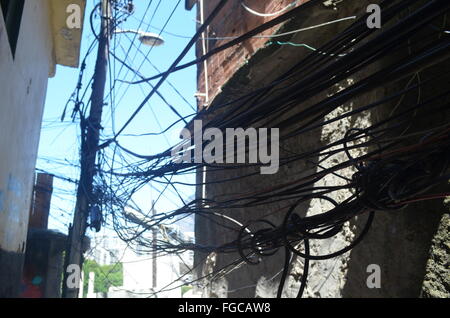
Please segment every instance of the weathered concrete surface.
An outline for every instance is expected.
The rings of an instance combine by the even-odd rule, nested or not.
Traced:
[[[331,260],[311,262],[306,297],[418,297],[421,289],[431,240],[439,222],[443,210],[441,201],[426,201],[413,204],[399,211],[377,212],[373,225],[364,241],[350,252]],[[257,51],[231,78],[222,88],[212,104],[222,104],[268,83],[309,53],[305,48],[279,47],[273,44]],[[255,266],[243,265],[227,273],[224,280],[210,282],[203,296],[254,297],[275,297],[284,258],[283,250],[272,256],[264,258],[261,263]],[[353,117],[283,142],[281,146],[280,157],[287,154],[284,149],[298,153],[325,145],[341,137],[350,127],[364,127],[389,115],[394,109],[417,102],[418,98],[424,100],[436,93],[437,85],[404,96],[401,100],[386,104],[372,111],[359,114]],[[235,182],[207,186],[206,198],[224,200],[236,194],[252,193],[282,183],[287,183],[308,173],[307,169],[317,169],[316,164],[320,158],[315,158],[308,162],[301,161],[281,167],[277,175],[254,176]],[[359,13],[370,1],[345,1],[338,4],[336,10],[319,5],[312,10],[286,24],[282,30],[291,30]],[[232,209],[223,212],[243,223],[263,217],[276,224],[280,224],[289,205],[294,202],[271,203],[261,207]],[[312,243],[312,253],[321,255],[336,251],[349,244],[360,231],[367,216],[362,216],[345,226],[343,231],[333,239]],[[201,244],[219,244],[236,239],[236,233],[214,225],[199,216],[196,220],[196,241]],[[361,96],[337,108],[331,116],[365,105],[404,88],[411,81],[417,80],[414,76],[389,87],[383,87]],[[332,26],[321,28],[319,32],[305,32],[284,40],[319,47],[346,26],[337,24]],[[282,117],[287,119],[292,113],[344,88],[368,74],[360,72],[301,105],[296,105]],[[322,213],[332,208],[328,202],[315,199],[299,206],[296,211],[301,216]],[[293,269],[283,296],[291,297],[296,296],[303,262],[299,259],[294,262]],[[444,124],[449,116],[448,111],[433,119],[411,118],[412,132],[428,128],[432,125]],[[224,172],[207,172],[205,180],[210,181],[238,177],[252,172],[251,167]],[[368,275],[367,266],[375,263],[381,267],[381,288],[370,289],[366,283]],[[217,270],[239,258],[238,254],[217,255],[214,265]],[[408,47],[387,59],[373,64],[367,72],[384,66],[408,53]],[[344,182],[342,178],[330,175],[315,185],[338,185]],[[331,196],[339,202],[350,194],[343,191]],[[350,168],[338,172],[344,177],[350,178],[355,171]],[[329,162],[321,163],[325,168],[343,159],[337,156]],[[416,78],[424,78],[437,70],[431,69],[420,73]],[[206,255],[196,253],[196,262]],[[367,150],[362,149],[356,155],[360,155]],[[225,288],[229,291],[223,294]]]
[[[444,214],[441,219],[439,227],[433,239],[430,253],[430,257],[427,263],[425,277],[422,288],[422,297],[427,298],[450,298],[450,214]]]
[[[293,65],[311,52],[306,49],[286,46],[269,45],[257,51],[248,62],[244,64],[222,88],[213,104],[220,104],[266,84],[289,69]],[[220,284],[213,282],[205,295],[214,296],[223,295],[224,286],[228,288],[227,297],[274,297],[284,259],[283,250],[271,257],[264,258],[260,264],[255,266],[244,265],[230,272]],[[276,175],[256,176],[244,179],[239,182],[208,186],[206,192],[208,198],[219,198],[224,199],[236,193],[246,193],[266,188],[279,183],[292,181],[317,169],[315,165],[320,158],[307,161],[302,161],[282,166]],[[310,283],[305,295],[316,297],[341,297],[341,289],[345,283],[346,257],[342,256],[336,259],[312,263]],[[368,124],[371,114],[367,113],[327,127],[323,130],[317,130],[283,142],[279,156],[286,156],[291,151],[300,152],[315,149],[318,144],[327,144],[343,136],[349,127],[362,127]],[[361,1],[358,6],[348,5],[337,10],[318,4],[314,9],[303,13],[282,27],[279,32],[308,26],[355,14],[364,5]],[[244,223],[251,219],[265,218],[276,224],[280,223],[291,202],[287,202],[268,204],[261,209],[235,209],[226,213]],[[219,227],[213,226],[201,218],[196,218],[196,239],[198,243],[218,244],[235,239],[236,232],[225,231]],[[320,37],[317,32],[306,32],[298,34],[287,40],[298,43],[307,43],[314,47],[319,47],[334,36],[338,30],[344,29],[349,22],[320,28]],[[354,235],[347,224],[345,230],[336,239],[318,243],[313,241],[311,249],[314,254],[326,254],[348,245]],[[301,204],[298,208],[299,215],[310,215],[324,212],[330,209],[330,203],[322,200],[314,200]],[[252,172],[251,167],[225,172],[207,173],[207,181],[236,177]],[[294,274],[300,271],[302,264],[300,260],[296,265],[286,288],[285,295],[289,297],[295,296],[299,277]],[[335,93],[352,83],[353,79],[349,79],[308,101],[309,105]],[[240,257],[235,254],[217,256],[216,269],[220,268]],[[339,184],[343,182],[333,175],[322,180],[321,184]],[[340,107],[331,115],[351,109],[354,105],[350,103]],[[301,107],[308,105],[300,105],[294,107],[282,117],[287,118]],[[338,173],[349,178],[355,172],[350,169]],[[338,200],[349,195],[348,193],[340,193]],[[322,166],[333,165],[333,162],[324,162]],[[364,101],[374,96],[365,96]],[[199,252],[196,260],[200,258]],[[338,160],[343,158],[332,158]]]
[[[83,30],[83,24],[86,4],[86,0],[50,0],[49,6],[50,4],[51,13],[49,21],[51,25],[51,34],[53,45],[52,49],[53,65],[57,64],[74,67],[78,67],[79,63],[80,50],[81,46],[81,38]],[[80,18],[79,20],[81,27],[79,28],[74,28],[68,27],[67,22],[69,16],[75,12],[80,14]],[[67,12],[67,8],[75,9],[75,5],[80,11],[74,11]],[[54,71],[49,74],[54,76]]]

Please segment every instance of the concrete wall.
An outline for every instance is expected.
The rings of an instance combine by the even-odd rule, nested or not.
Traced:
[[[312,262],[305,297],[419,297],[432,237],[436,230],[443,208],[441,201],[415,204],[401,211],[377,213],[374,224],[366,239],[349,253],[331,260]],[[271,46],[261,48],[265,41],[251,39],[253,54],[243,46],[229,49],[227,53],[208,59],[208,68],[212,70],[209,81],[212,100],[210,104],[220,104],[234,99],[273,80],[309,53],[304,47]],[[226,275],[225,279],[213,282],[204,291],[204,296],[255,297],[275,297],[284,255],[282,251],[270,257],[266,257],[258,266],[243,266]],[[371,112],[365,112],[320,129],[286,141],[281,147],[297,153],[328,144],[340,138],[350,127],[364,127],[383,118],[395,107],[397,100]],[[222,184],[213,184],[206,187],[206,198],[225,200],[237,193],[244,194],[291,181],[305,174],[305,170],[315,166],[316,159],[311,162],[299,162],[281,167],[277,175],[256,176]],[[309,26],[361,13],[371,1],[358,1],[346,0],[334,7],[326,6],[320,2],[284,25],[286,31]],[[288,206],[293,202],[280,202],[266,205],[260,209],[242,208],[224,212],[243,223],[263,217],[279,225]],[[349,244],[361,229],[365,216],[347,224],[341,233],[332,239],[321,242],[312,242],[312,254],[321,255],[336,251]],[[220,244],[236,239],[236,233],[215,225],[203,218],[196,217],[196,242],[200,244]],[[284,41],[307,44],[313,47],[319,47],[350,23],[330,25],[317,30],[300,33]],[[397,86],[381,87],[340,106],[329,116],[335,116],[388,95],[395,89],[404,88],[408,81],[401,81]],[[236,5],[235,12],[229,12],[223,27],[215,30],[215,37],[242,34],[247,28],[234,33],[229,29],[242,24],[240,10]],[[237,253],[211,256],[197,275],[205,274],[214,269],[218,269],[239,257]],[[298,209],[299,215],[312,215],[328,211],[332,205],[323,200],[312,200],[301,205]],[[284,296],[295,297],[303,262],[299,259],[294,262],[292,274],[289,278]],[[380,289],[369,289],[366,284],[367,268],[372,263],[381,267],[382,284]],[[334,94],[369,74],[360,72],[313,98],[317,101]],[[237,177],[252,172],[250,168],[222,172],[206,173],[206,182]],[[414,130],[445,123],[445,116],[427,121],[415,118]],[[343,180],[330,174],[316,185],[341,185]],[[387,59],[373,64],[367,73],[388,64],[391,60]],[[199,92],[204,91],[204,76],[200,68],[198,80]],[[344,190],[331,195],[335,200],[340,201],[348,195]],[[286,118],[306,105],[296,105],[282,117]],[[422,97],[432,96],[434,88],[429,87],[421,91]],[[355,171],[351,168],[338,172],[349,179]],[[417,96],[412,94],[405,97],[404,103],[415,102]],[[196,252],[196,265],[205,255]],[[408,53],[406,49],[398,52],[396,58]],[[435,70],[420,73],[424,78]],[[199,108],[203,107],[203,100],[199,98]],[[197,188],[197,197],[201,196],[201,189]],[[322,166],[335,165],[332,161]],[[288,155],[281,150],[280,157]],[[229,1],[231,5],[240,1]],[[196,181],[201,181],[199,173]],[[338,161],[345,158],[332,158]],[[251,57],[245,57],[246,51]]]
[[[9,45],[3,18],[0,19],[0,159],[0,297],[17,295],[26,239],[35,164],[48,77],[50,68],[52,43],[50,33],[48,1],[25,1],[15,58],[13,59]]]
[[[427,298],[450,298],[450,220],[450,216],[448,213],[443,215],[437,232],[434,237],[429,259],[426,268],[426,272],[422,289],[422,297]],[[450,197],[446,199],[450,202]]]

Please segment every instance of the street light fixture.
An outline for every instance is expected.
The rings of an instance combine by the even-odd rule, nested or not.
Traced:
[[[149,46],[159,46],[163,44],[164,44],[164,42],[163,38],[158,35],[158,34],[136,30],[125,30],[117,29],[113,31],[115,34],[126,33],[131,33],[139,35],[139,41],[143,44]]]

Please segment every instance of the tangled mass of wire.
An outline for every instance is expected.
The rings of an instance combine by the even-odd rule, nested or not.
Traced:
[[[223,131],[227,128],[267,127],[280,129],[280,174],[270,178],[271,187],[258,184],[244,193],[226,193],[223,198],[198,195],[196,199],[190,200],[177,190],[182,186],[197,189],[220,186],[227,188],[244,180],[260,180],[258,164],[214,164],[189,162],[175,163],[171,153],[172,146],[158,154],[143,155],[125,147],[119,141],[120,134],[153,94],[157,93],[159,84],[152,86],[151,91],[124,127],[105,140],[101,147],[93,203],[101,206],[104,216],[112,219],[114,228],[121,239],[143,246],[150,252],[177,253],[192,250],[206,254],[238,254],[236,261],[197,278],[197,281],[226,274],[228,268],[245,264],[253,265],[283,249],[285,256],[278,296],[282,295],[293,254],[304,259],[298,297],[302,296],[306,286],[310,261],[324,260],[344,254],[360,243],[369,229],[377,211],[397,210],[419,201],[443,198],[449,193],[430,193],[436,185],[445,184],[449,178],[450,142],[449,101],[448,85],[438,85],[449,82],[448,62],[450,43],[446,19],[450,5],[448,1],[433,0],[425,3],[415,0],[382,1],[383,29],[369,29],[366,23],[368,14],[364,12],[349,26],[324,43],[321,47],[307,54],[268,84],[198,111],[188,120],[203,119],[205,129],[213,127]],[[212,228],[222,228],[232,235],[233,239],[215,243],[187,240],[173,232],[154,241],[152,229],[161,230],[194,215],[197,222]],[[216,47],[194,61],[179,66],[182,54],[167,72],[128,84],[139,85],[159,78],[161,84],[170,73],[198,63],[275,25],[314,5],[316,1],[310,1],[280,15],[246,34]],[[133,196],[146,185],[153,183],[163,185],[158,198],[168,191],[176,193],[182,203],[178,209],[149,214],[134,203]],[[345,223],[360,215],[367,215],[367,221],[357,237],[348,246],[327,255],[312,255],[310,248],[311,241],[331,239],[341,232]],[[307,147],[292,147],[293,142],[342,123],[354,122],[354,117],[381,114],[359,126],[349,124],[343,135],[326,142],[316,142]],[[326,212],[306,216],[302,204],[315,199],[325,200],[332,206]],[[213,177],[194,182],[181,182],[176,177],[205,171]],[[224,4],[222,0],[187,46],[193,45]],[[332,175],[342,181],[337,185],[327,185],[320,182]],[[287,42],[269,43],[275,49],[282,49]],[[246,210],[246,222],[233,212]],[[348,83],[335,93],[328,92],[344,82]],[[148,134],[162,136],[172,125],[159,132]],[[185,122],[187,118],[180,115],[176,123]],[[341,106],[349,103],[353,104],[349,109]],[[282,205],[278,210],[271,207],[275,204]],[[381,97],[373,92],[384,91]],[[195,152],[192,146],[184,151]],[[335,193],[347,193],[339,197]],[[137,211],[138,217],[129,210]]]

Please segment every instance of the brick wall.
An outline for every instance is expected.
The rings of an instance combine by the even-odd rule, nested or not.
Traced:
[[[216,95],[220,92],[221,88],[236,71],[241,66],[260,48],[268,41],[268,38],[252,38],[240,44],[216,54],[207,60],[208,88],[209,101],[207,104],[204,96],[198,96],[198,107],[202,108],[205,104],[209,105]],[[267,17],[263,17],[255,15],[247,11],[241,4],[242,0],[230,0],[225,6],[214,20],[208,29],[206,38],[227,37],[239,36],[272,19],[276,16]],[[265,13],[269,13],[276,12],[284,8],[293,2],[293,0],[245,0],[245,4],[250,8],[258,12]],[[205,90],[204,63],[198,66],[198,94],[204,94]],[[204,18],[206,19],[219,2],[219,0],[204,1]],[[230,39],[218,40],[208,40],[206,42],[206,51],[218,46],[225,44]],[[269,35],[275,33],[280,26],[280,24],[261,33],[260,35]],[[197,56],[203,55],[202,41],[197,42],[196,52]],[[198,19],[200,22],[200,5],[197,5],[197,13]],[[300,0],[296,4],[297,7],[308,0]]]

